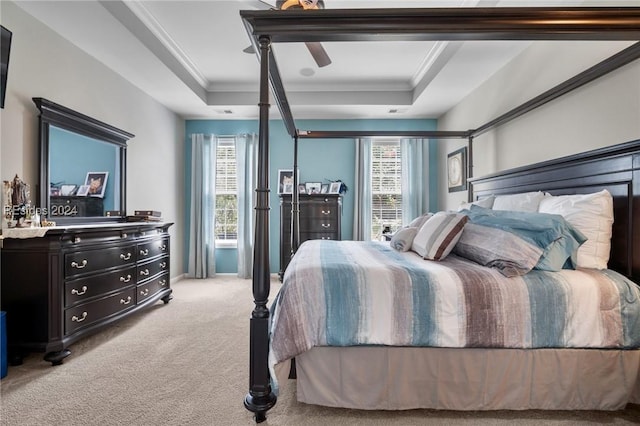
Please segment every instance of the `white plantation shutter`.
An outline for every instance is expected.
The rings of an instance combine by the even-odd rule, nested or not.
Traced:
[[[372,190],[371,219],[371,240],[380,239],[384,226],[390,226],[393,232],[402,226],[402,167],[400,139],[377,139],[373,141],[371,152],[371,184]]]
[[[219,137],[216,152],[216,203],[215,230],[216,240],[235,241],[237,237],[238,214],[237,193],[237,168],[235,138],[231,137]]]

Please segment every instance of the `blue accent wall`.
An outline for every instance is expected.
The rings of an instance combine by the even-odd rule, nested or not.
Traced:
[[[349,189],[343,199],[342,228],[342,238],[346,240],[352,239],[353,231],[355,141],[351,139],[300,139],[298,147],[298,162],[300,173],[300,182],[326,182],[330,180],[342,180]],[[278,178],[278,169],[293,169],[293,140],[288,134],[281,120],[271,120],[269,124],[270,164],[270,268],[272,273],[279,271],[279,200],[275,184]],[[189,229],[190,222],[189,217],[191,173],[191,134],[198,133],[224,135],[234,135],[244,133],[258,133],[258,120],[186,120],[185,183],[185,229]],[[437,130],[437,120],[412,119],[408,120],[295,120],[299,130],[399,130]],[[429,140],[430,157],[429,162],[429,206],[432,211],[436,209],[437,197],[437,141]],[[229,273],[237,272],[237,254],[235,249],[216,249],[216,272]],[[185,250],[184,269],[187,270],[188,263],[187,250]],[[185,247],[189,247],[188,235],[184,235]]]

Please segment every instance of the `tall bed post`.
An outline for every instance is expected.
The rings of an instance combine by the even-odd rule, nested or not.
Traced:
[[[291,226],[291,257],[297,251],[299,244],[299,209],[298,172],[298,145],[299,139],[297,133],[294,138],[294,152],[293,175],[292,205]]]
[[[269,312],[267,305],[270,288],[269,247],[269,109],[269,60],[270,38],[262,36],[259,41],[261,56],[260,96],[259,109],[259,134],[257,174],[258,178],[256,192],[257,198],[255,210],[256,218],[254,248],[253,283],[253,292],[255,307],[250,318],[250,388],[244,402],[246,408],[254,413],[257,424],[266,420],[266,412],[275,405],[277,399],[271,388],[268,364],[269,340]]]
[[[468,138],[467,169],[466,173],[467,179],[471,179],[473,176],[473,140],[474,138],[472,134]],[[468,181],[467,184],[468,198],[467,202],[473,202],[473,190],[471,182]]]

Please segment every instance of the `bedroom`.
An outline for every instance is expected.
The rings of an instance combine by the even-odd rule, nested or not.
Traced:
[[[145,182],[129,186],[129,208],[145,208],[151,204],[176,223],[171,229],[173,241],[172,272],[176,274],[183,270],[180,254],[184,252],[184,244],[179,236],[184,234],[184,211],[178,207],[184,205],[182,177],[185,173],[185,154],[180,148],[185,137],[188,124],[148,98],[142,96],[133,98],[130,86],[88,57],[77,58],[82,54],[61,41],[19,10],[3,4],[3,24],[19,29],[21,25],[35,26],[36,30],[30,29],[33,56],[26,59],[26,69],[10,76],[9,99],[13,106],[2,111],[3,127],[2,177],[6,178],[16,172],[35,182],[37,173],[33,165],[37,156],[35,141],[35,116],[30,98],[34,96],[45,96],[118,125],[138,135],[129,148],[130,182]],[[614,99],[614,104],[598,103],[595,110],[585,111],[585,115],[560,116],[552,109],[549,113],[555,120],[544,117],[545,129],[552,128],[553,135],[532,132],[543,127],[535,125],[517,133],[531,135],[531,152],[523,152],[522,147],[496,146],[489,159],[476,158],[476,175],[613,144],[602,140],[614,140],[618,143],[635,139],[638,133],[637,121],[633,115],[638,109],[638,98],[633,90],[638,69],[635,63],[590,86],[569,99],[580,106],[593,104],[592,99]],[[79,79],[57,66],[58,62],[46,54],[51,51],[60,52],[73,62],[83,78]],[[456,208],[463,196],[439,190],[437,209]],[[446,127],[455,129],[466,106],[462,105],[449,116],[443,118]],[[438,150],[438,164],[443,164],[447,153],[461,146],[451,142],[443,151]],[[120,111],[124,91],[129,105],[135,105],[135,111]],[[582,125],[592,123],[603,123],[598,128],[602,135]],[[168,173],[157,173],[155,164],[161,164]],[[20,63],[20,51],[16,49],[13,64]],[[559,143],[569,139],[580,140],[579,144]],[[540,60],[534,51],[530,60],[535,63]],[[59,44],[42,47],[42,40]],[[533,79],[523,75],[523,81],[528,82]],[[521,68],[529,70],[528,64],[522,63]],[[444,167],[439,167],[439,174],[444,175]],[[608,56],[611,52],[601,52],[602,57]],[[573,60],[567,67],[578,66]],[[576,71],[568,70],[566,78]],[[578,130],[576,135],[568,133],[574,129]],[[22,141],[13,144],[7,141]],[[532,94],[521,94],[526,98]]]

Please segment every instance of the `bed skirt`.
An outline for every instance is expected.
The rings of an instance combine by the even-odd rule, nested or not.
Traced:
[[[622,410],[627,403],[640,403],[640,350],[554,349],[475,349],[392,347],[316,347],[296,358],[297,382],[297,397],[300,402],[325,406],[377,410],[400,410],[421,408],[455,410],[521,410],[532,409],[555,410]]]

